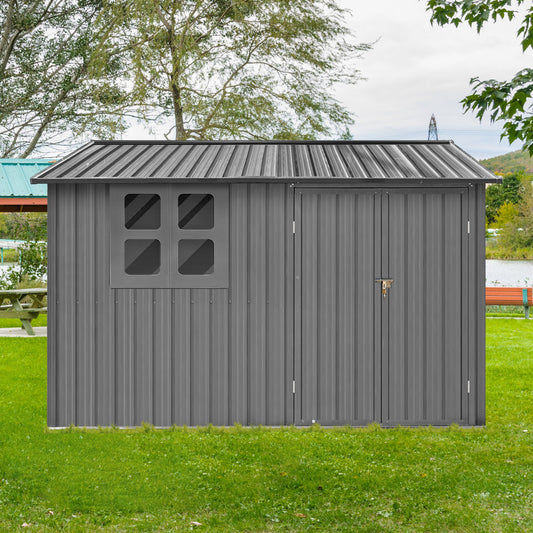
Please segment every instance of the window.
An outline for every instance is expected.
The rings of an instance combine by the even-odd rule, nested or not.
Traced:
[[[156,194],[129,194],[125,196],[124,203],[125,227],[128,229],[156,229],[160,227],[161,213],[161,205],[160,196]]]
[[[153,183],[137,185],[118,184],[110,186],[110,279],[112,287],[121,288],[228,288],[228,186],[219,184],[209,185],[166,184],[160,185]]]
[[[178,198],[178,206],[179,228],[184,229],[209,229],[213,228],[214,222],[214,202],[213,195],[209,194],[180,194]]]
[[[181,274],[188,275],[201,275],[212,274],[214,270],[214,244],[212,240],[208,239],[203,240],[199,239],[184,239],[179,241],[178,250],[178,269]]]
[[[124,265],[126,274],[133,275],[151,275],[159,273],[161,261],[160,244],[160,240],[150,239],[127,239],[125,243]]]

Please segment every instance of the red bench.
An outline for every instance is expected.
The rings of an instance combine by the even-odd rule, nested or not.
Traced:
[[[529,320],[529,309],[530,305],[533,305],[533,288],[501,287],[486,287],[486,305],[507,305],[524,306],[525,314],[525,318]]]

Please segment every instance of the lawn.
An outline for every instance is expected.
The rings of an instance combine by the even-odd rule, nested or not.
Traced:
[[[490,318],[487,322],[487,428],[404,429],[350,428],[271,429],[251,428],[154,430],[148,427],[139,430],[47,431],[45,421],[46,399],[45,338],[0,338],[0,531],[86,530],[151,531],[310,531],[533,532],[533,321]]]
[[[10,319],[0,318],[0,328],[21,328],[21,321],[16,318]],[[37,318],[32,320],[32,326],[34,327],[47,326],[47,314],[40,314]],[[0,349],[3,348],[1,338],[0,340]]]

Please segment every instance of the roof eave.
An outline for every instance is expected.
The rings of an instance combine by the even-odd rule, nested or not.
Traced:
[[[34,184],[45,183],[50,183],[47,181],[42,180],[42,178],[50,173],[54,169],[56,164],[62,164],[68,161],[87,148],[96,142],[92,140],[77,149],[62,159],[42,170],[30,178],[30,183]]]
[[[432,177],[421,176],[407,177],[403,176],[373,177],[348,177],[316,176],[256,176],[198,177],[154,177],[150,178],[126,177],[93,176],[49,178],[30,179],[33,184],[73,184],[104,183],[117,184],[178,183],[260,183],[264,182],[273,183],[300,183],[367,182],[380,183],[385,182],[400,183],[419,182],[423,183],[430,182],[451,182],[459,184],[472,183],[498,183],[502,181],[501,177],[491,175],[484,177]]]

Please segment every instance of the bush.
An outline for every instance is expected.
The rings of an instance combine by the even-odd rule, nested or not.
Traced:
[[[13,239],[25,241],[18,249],[19,255],[19,262],[7,268],[0,277],[0,288],[7,289],[15,289],[32,282],[43,283],[47,273],[47,220],[45,214],[37,213],[12,213],[4,219],[4,223],[9,231],[8,236]]]
[[[521,202],[525,191],[529,183],[529,177],[526,177],[523,172],[517,172],[504,175],[501,184],[495,184],[486,188],[486,218],[488,225],[494,224],[498,214],[503,205],[507,203],[517,205]]]
[[[521,201],[518,206],[518,214],[506,221],[501,228],[499,239],[501,246],[516,250],[520,248],[529,248],[533,247],[533,187],[527,186],[525,190]],[[511,210],[507,210],[508,215]]]

